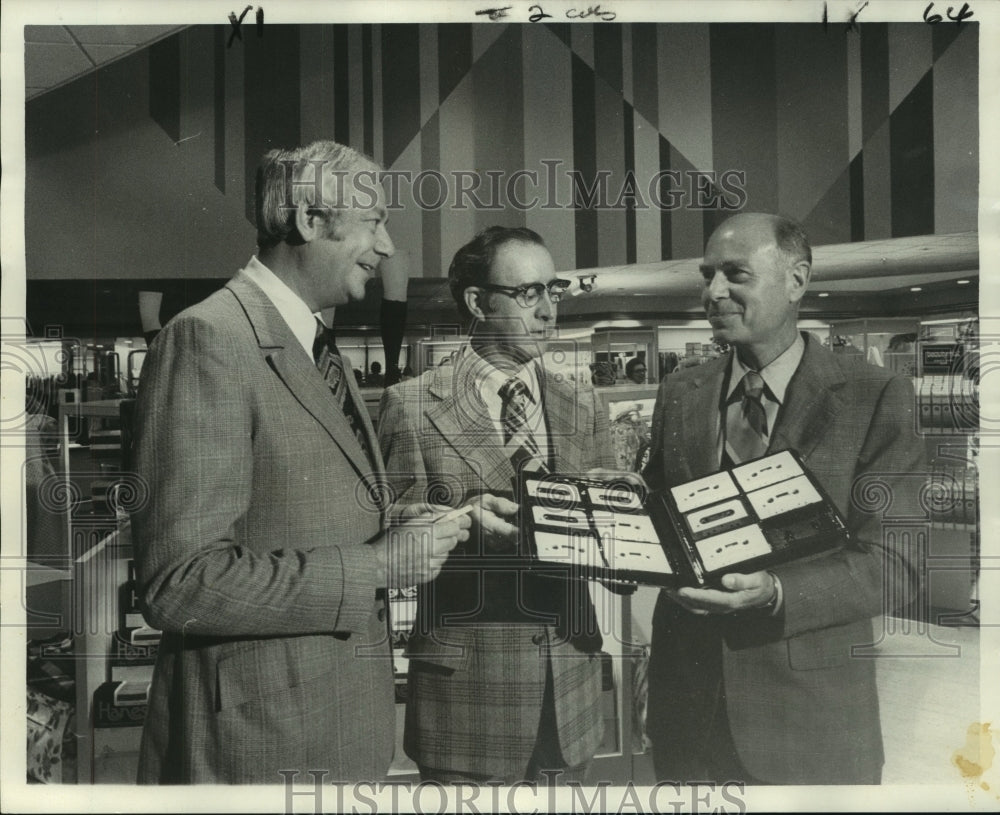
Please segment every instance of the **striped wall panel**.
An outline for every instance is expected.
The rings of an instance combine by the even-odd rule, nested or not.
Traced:
[[[780,211],[803,220],[817,244],[976,228],[978,28],[871,23],[848,35],[810,25],[697,24],[537,25],[471,24],[276,26],[227,50],[224,27],[212,27],[203,68],[213,80],[207,163],[214,188],[249,218],[256,157],[273,145],[333,137],[372,153],[390,170],[410,173],[391,217],[391,231],[413,259],[414,274],[443,276],[455,250],[476,231],[492,223],[529,225],[544,235],[562,269],[698,256],[711,229],[730,211],[718,205],[719,174],[734,170],[745,174],[740,205],[747,209]],[[169,135],[180,135],[197,93],[181,87],[180,39],[173,38],[149,53],[150,87],[162,90],[149,114]],[[458,176],[468,188],[477,173],[477,197],[458,200]],[[507,198],[510,191],[533,206],[516,206]],[[409,184],[422,176],[423,183],[416,198]],[[518,172],[523,176],[509,191],[507,181]]]

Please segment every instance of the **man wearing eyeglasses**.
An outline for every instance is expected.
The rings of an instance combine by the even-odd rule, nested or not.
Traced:
[[[502,520],[487,530],[473,527],[468,545],[453,552],[435,583],[420,587],[416,625],[408,643],[409,687],[404,745],[425,781],[482,783],[533,780],[554,771],[558,780],[582,780],[602,737],[600,634],[586,583],[527,572],[517,560],[517,527]],[[527,228],[488,227],[457,252],[449,270],[450,288],[463,318],[472,324],[468,341],[451,364],[386,390],[382,400],[379,436],[390,482],[400,497],[433,496],[434,501],[459,506],[482,492],[511,497],[517,472],[583,473],[612,465],[606,417],[599,411],[590,382],[571,381],[544,364],[542,356],[555,326],[558,302],[570,284],[556,277],[554,263],[540,236]],[[508,501],[511,522],[518,505]]]

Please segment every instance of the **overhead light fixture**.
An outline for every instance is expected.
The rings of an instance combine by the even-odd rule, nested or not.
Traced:
[[[972,282],[968,279],[961,279],[956,281],[957,285],[966,285]]]
[[[592,275],[584,275],[578,277],[580,288],[583,292],[590,293],[593,289],[596,279],[596,275],[590,274]]]
[[[912,292],[918,292],[922,291],[922,287],[918,286],[915,286],[910,288],[911,293]]]
[[[829,296],[829,292],[819,292],[817,297],[822,297],[824,298]]]

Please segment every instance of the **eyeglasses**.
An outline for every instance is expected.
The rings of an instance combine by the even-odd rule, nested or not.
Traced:
[[[536,305],[541,297],[543,292],[547,291],[550,302],[557,303],[569,289],[572,281],[556,278],[547,284],[537,283],[516,287],[511,287],[492,284],[477,284],[478,288],[503,294],[514,299],[523,308],[530,308]]]

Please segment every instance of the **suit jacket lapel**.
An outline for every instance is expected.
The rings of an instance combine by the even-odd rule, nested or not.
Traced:
[[[344,372],[350,396],[353,401],[362,424],[362,428],[368,448],[372,454],[376,477],[381,481],[384,475],[384,464],[379,453],[379,446],[377,436],[366,405],[350,366],[345,362]]]
[[[586,415],[592,409],[579,399],[575,388],[546,370],[541,378],[544,411],[549,433],[555,472],[570,474],[580,473],[589,452],[588,447],[593,444],[593,436],[577,432],[579,426],[589,426],[590,417]]]
[[[727,358],[700,367],[691,380],[688,390],[683,394],[681,435],[684,453],[683,459],[688,468],[688,478],[695,478],[717,471],[720,465],[717,441],[719,432],[720,411],[719,407],[722,388],[730,364]],[[663,432],[669,432],[671,428],[665,428]]]
[[[468,350],[457,358],[455,364],[438,368],[428,391],[436,400],[425,410],[425,414],[438,430],[446,443],[451,446],[462,459],[473,464],[480,471],[485,487],[494,489],[511,484],[514,474],[513,467],[476,385],[474,352]]]
[[[227,285],[240,302],[257,337],[259,346],[268,363],[292,394],[323,427],[362,477],[372,479],[371,467],[359,445],[347,420],[331,395],[329,387],[323,377],[303,350],[289,327],[277,310],[260,289],[240,272]],[[370,422],[366,421],[366,431],[371,439]],[[351,380],[351,372],[348,368],[344,374]],[[358,398],[356,386],[352,393]],[[377,444],[370,449],[377,451]]]
[[[809,334],[805,334],[806,346],[802,359],[789,385],[769,446],[769,452],[790,448],[796,450],[803,460],[807,459],[835,417],[846,409],[838,392],[845,382],[844,377],[837,368],[823,363],[823,351]]]

